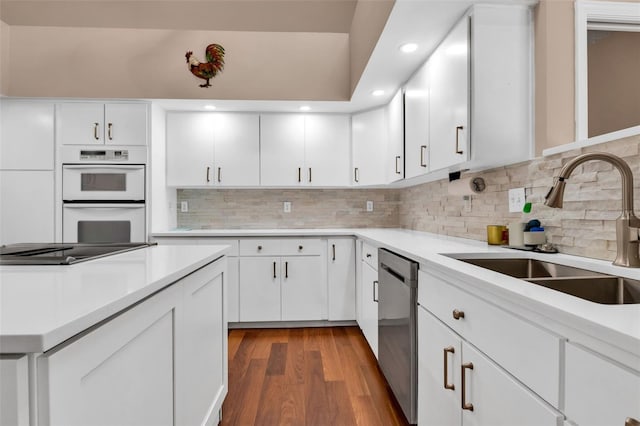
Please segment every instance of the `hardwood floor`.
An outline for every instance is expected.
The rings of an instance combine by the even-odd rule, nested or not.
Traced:
[[[229,392],[224,403],[222,425],[263,425],[267,426],[288,425],[349,426],[353,425],[374,426],[407,425],[401,410],[393,398],[363,335],[357,327],[334,327],[328,328],[265,329],[231,330],[229,334]]]

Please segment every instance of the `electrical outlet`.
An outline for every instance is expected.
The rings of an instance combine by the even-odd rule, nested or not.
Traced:
[[[373,212],[373,201],[366,201],[366,211],[369,212]]]
[[[525,188],[515,188],[508,191],[509,208],[509,212],[522,212],[526,199],[525,192]]]
[[[291,211],[291,202],[286,202],[286,200],[283,204],[283,209],[284,213],[290,213]]]
[[[464,204],[464,212],[466,212],[468,213],[472,211],[472,196],[470,195],[465,195],[463,196]]]
[[[186,201],[182,201],[181,204],[181,212],[187,212],[189,211],[188,206],[188,202]]]

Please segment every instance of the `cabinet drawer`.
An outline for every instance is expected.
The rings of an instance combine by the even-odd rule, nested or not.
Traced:
[[[323,252],[321,240],[317,239],[285,239],[281,241],[281,254],[286,256],[297,255],[319,255]]]
[[[268,239],[263,238],[259,239],[241,239],[239,245],[239,250],[240,256],[257,256],[261,255],[270,256],[278,256],[282,254],[280,249],[281,241],[280,239]]]
[[[293,238],[289,239],[275,238],[261,238],[259,239],[244,239],[240,240],[240,256],[258,256],[262,255],[269,256],[283,256],[306,255],[320,255],[322,252],[322,242],[318,239],[313,239]]]
[[[419,275],[419,291],[418,302],[464,338],[471,343],[520,380],[555,407],[559,406],[559,391],[560,357],[562,340],[558,337],[447,282],[441,278],[420,270]]]
[[[208,237],[155,237],[155,241],[162,245],[226,245],[230,246],[230,250],[226,255],[230,257],[234,257],[239,255],[239,241],[231,239],[224,239]]]
[[[363,241],[362,246],[362,260],[368,264],[377,271],[378,269],[378,249],[375,247]]]

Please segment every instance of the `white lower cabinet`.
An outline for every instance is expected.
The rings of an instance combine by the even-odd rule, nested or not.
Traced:
[[[557,426],[563,421],[564,417],[505,371],[454,332],[423,308],[418,307],[419,353],[419,394],[418,412],[419,424],[427,426],[482,425],[498,426],[503,425]]]
[[[14,355],[0,355],[0,425],[7,425],[26,426],[30,425],[29,408],[28,367],[28,357],[24,354],[18,354]]]
[[[569,420],[580,426],[633,426],[624,422],[628,418],[640,421],[640,372],[622,366],[594,352],[573,344],[566,344],[565,381],[566,391],[565,414]]]
[[[38,424],[81,425],[139,425],[212,424],[217,423],[219,411],[227,391],[227,346],[226,319],[224,315],[224,278],[225,260],[210,264],[104,323],[89,330],[72,341],[57,347],[37,358],[37,374]]]
[[[356,320],[355,265],[356,267],[355,244],[353,238],[336,238],[328,240],[327,268],[328,280],[328,320],[335,321]]]
[[[377,358],[378,354],[378,288],[378,275],[377,270],[373,269],[368,263],[363,262],[362,267],[362,277],[360,297],[361,297],[361,307],[362,311],[360,316],[359,323],[361,329],[371,349]]]
[[[285,257],[241,257],[240,262],[240,321],[244,322],[265,321],[291,321],[327,319],[327,298],[326,285],[323,281],[322,264],[320,256],[287,256]]]

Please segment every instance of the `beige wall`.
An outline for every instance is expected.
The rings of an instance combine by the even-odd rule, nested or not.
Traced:
[[[588,135],[591,137],[634,126],[640,125],[640,33],[634,32],[606,32],[596,31],[596,37],[588,46]]]
[[[535,150],[537,155],[547,148],[575,141],[575,107],[574,24],[574,2],[569,0],[541,0],[535,9]]]
[[[349,39],[347,33],[298,33],[148,30],[12,26],[10,51],[8,57],[11,80],[5,93],[10,96],[122,98],[247,99],[283,99],[348,100],[350,96],[349,77]],[[211,81],[213,87],[205,89],[198,87],[202,81],[189,73],[184,54],[191,49],[197,58],[204,61],[204,48],[214,42],[223,45],[226,50],[224,71]]]

